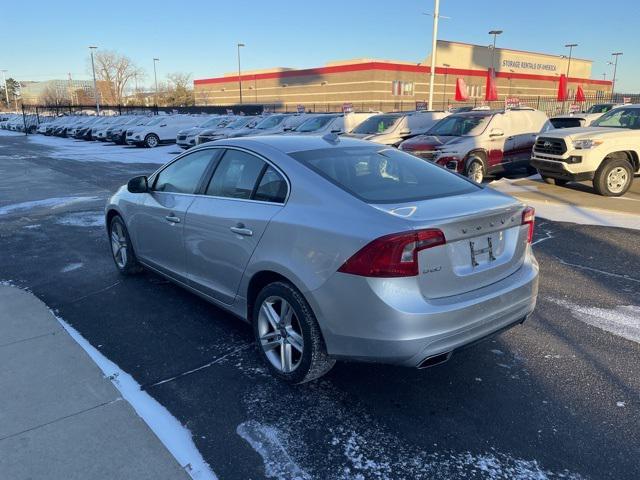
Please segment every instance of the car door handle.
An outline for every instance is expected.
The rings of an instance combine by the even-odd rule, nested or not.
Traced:
[[[174,215],[169,215],[165,217],[166,220],[171,223],[180,223],[180,218]]]
[[[235,233],[239,235],[248,236],[252,236],[253,234],[252,230],[248,229],[243,226],[237,226],[235,227],[230,227],[230,230]]]

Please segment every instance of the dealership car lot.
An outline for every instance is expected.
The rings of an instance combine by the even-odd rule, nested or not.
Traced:
[[[5,254],[0,258],[1,279],[32,290],[106,356],[130,374],[192,432],[194,441],[219,478],[369,478],[638,478],[640,408],[638,298],[640,262],[639,231],[539,220],[533,246],[542,271],[538,307],[529,321],[492,340],[464,351],[442,366],[424,370],[341,362],[320,381],[292,388],[272,378],[259,360],[249,326],[152,273],[123,279],[114,271],[101,211],[109,194],[132,177],[150,173],[181,150],[175,145],[150,150],[37,136],[30,138],[15,135],[0,137],[0,236]],[[567,189],[545,184],[546,193],[559,194]],[[638,194],[636,181],[628,195]]]

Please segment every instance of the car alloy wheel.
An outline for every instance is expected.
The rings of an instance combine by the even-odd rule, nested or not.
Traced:
[[[609,173],[607,177],[607,187],[611,193],[616,194],[623,192],[629,180],[629,176],[627,170],[621,167],[617,167],[612,169]]]
[[[295,371],[302,361],[304,348],[304,343],[301,326],[293,308],[285,299],[279,296],[270,296],[264,300],[260,308],[258,318],[258,332],[260,345],[272,366],[282,373],[289,373]]]
[[[128,258],[127,255],[127,240],[121,222],[114,222],[111,232],[111,244],[113,256],[118,268],[123,269],[126,267]]]
[[[159,142],[159,140],[157,136],[153,134],[149,134],[145,139],[145,142],[146,146],[150,148],[154,148],[158,146]]]
[[[482,183],[484,176],[483,165],[478,161],[473,161],[469,166],[467,174],[468,178],[477,183]]]

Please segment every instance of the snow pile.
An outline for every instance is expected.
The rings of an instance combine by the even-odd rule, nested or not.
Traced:
[[[77,212],[75,213],[70,213],[62,216],[56,220],[57,224],[69,226],[88,227],[105,227],[105,215],[101,213],[89,212]]]
[[[30,143],[43,146],[50,147],[47,156],[54,158],[67,159],[88,162],[148,163],[155,164],[164,164],[173,158],[177,154],[183,151],[175,145],[161,146],[154,148],[140,148],[128,146],[121,146],[110,143],[77,140],[57,137],[48,137],[40,135],[32,135],[27,137]]]
[[[575,304],[566,300],[550,298],[551,302],[568,309],[571,313],[573,317],[586,323],[593,326],[635,342],[640,343],[640,306],[629,305],[612,308],[591,307]]]
[[[67,265],[61,269],[61,273],[65,273],[69,272],[82,268],[84,264],[82,262],[78,262],[76,263],[72,263]]]
[[[98,200],[101,198],[93,196],[91,197],[57,197],[39,200],[24,202],[16,204],[12,204],[0,207],[0,215],[6,215],[12,213],[29,210],[40,207],[53,208],[51,209],[61,208],[79,203]]]

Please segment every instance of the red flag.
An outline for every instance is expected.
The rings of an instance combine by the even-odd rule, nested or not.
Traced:
[[[568,83],[567,78],[565,74],[561,74],[559,79],[559,83],[557,96],[557,100],[560,101],[566,101],[568,97],[567,86],[568,88]]]
[[[464,81],[462,78],[457,78],[456,81],[455,97],[455,101],[464,101],[468,100],[468,91]]]
[[[495,70],[492,68],[490,68],[487,73],[486,85],[485,94],[485,101],[494,101],[498,100],[497,89],[495,78]]]
[[[584,92],[581,86],[578,86],[577,89],[575,99],[576,102],[584,102],[586,99]]]

